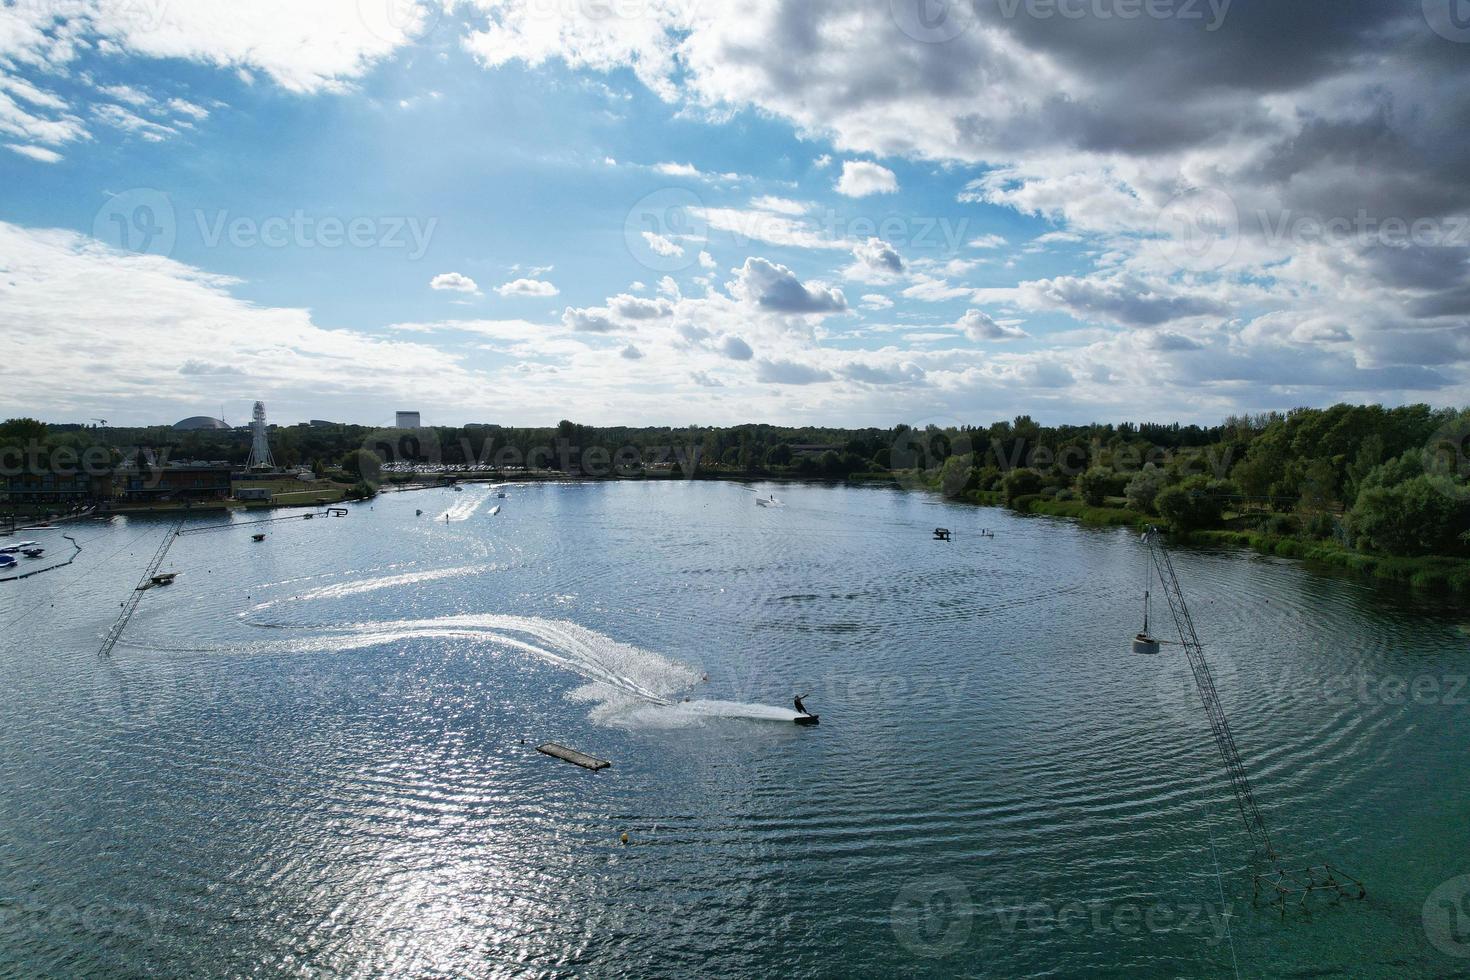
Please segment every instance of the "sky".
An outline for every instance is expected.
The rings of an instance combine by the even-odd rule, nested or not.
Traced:
[[[205,413],[244,423],[257,398],[281,424],[318,418],[382,426],[399,410],[419,410],[426,424],[827,424],[983,424],[1025,413],[1046,424],[1133,420],[1215,423],[1230,414],[1354,402],[1470,404],[1470,0],[965,0],[0,0],[0,415],[147,425]]]

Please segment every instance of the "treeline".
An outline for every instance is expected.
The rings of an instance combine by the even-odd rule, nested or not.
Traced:
[[[1039,502],[1105,508],[1158,518],[1184,531],[1232,527],[1326,541],[1384,556],[1470,555],[1469,412],[1418,406],[1341,406],[1229,417],[1217,426],[1140,424],[1044,426],[1025,415],[985,426],[860,428],[770,426],[596,427],[565,421],[551,428],[517,428],[486,424],[412,430],[381,430],[349,425],[274,426],[269,437],[275,461],[283,467],[310,466],[318,473],[357,482],[384,463],[423,467],[550,470],[585,476],[637,476],[660,466],[688,476],[767,476],[829,479],[899,477],[940,488],[950,496],[1023,507]],[[245,430],[181,431],[166,427],[85,429],[13,419],[0,426],[0,448],[23,443],[65,444],[79,450],[102,442],[118,460],[144,446],[171,460],[220,460],[244,466],[251,446]]]
[[[1231,527],[1311,540],[1330,540],[1368,553],[1395,556],[1470,556],[1470,412],[1414,405],[1397,408],[1339,405],[1330,408],[1231,418],[1199,439],[1193,431],[1170,446],[1140,429],[1132,440],[1122,433],[1090,442],[1090,453],[1077,445],[1082,433],[1043,429],[1034,451],[1018,458],[1004,443],[977,436],[964,454],[948,458],[936,481],[948,495],[1002,501],[1024,509],[1032,500],[1077,501],[1096,507],[1112,505],[1160,518],[1182,532]]]

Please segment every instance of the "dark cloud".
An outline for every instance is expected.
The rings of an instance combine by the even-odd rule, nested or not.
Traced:
[[[806,385],[832,380],[830,372],[787,360],[759,360],[757,364],[757,377],[759,381],[784,385]]]

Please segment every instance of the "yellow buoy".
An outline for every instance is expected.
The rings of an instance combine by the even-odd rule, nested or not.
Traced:
[[[630,843],[629,835],[626,832],[622,833],[620,838],[622,844],[626,845]]]

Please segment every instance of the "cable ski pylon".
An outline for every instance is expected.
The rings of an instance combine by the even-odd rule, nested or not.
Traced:
[[[166,534],[148,565],[140,582],[124,604],[123,611],[105,636],[98,657],[105,657],[109,655],[121,637],[138,606],[145,591],[149,588],[172,544],[181,531],[184,521],[180,520]]]
[[[1157,527],[1150,527],[1143,537],[1166,598],[1201,699],[1211,731],[1224,764],[1241,817],[1248,832],[1260,845],[1271,870],[1253,875],[1256,898],[1264,891],[1284,910],[1287,897],[1297,896],[1301,905],[1314,893],[1330,893],[1342,897],[1363,898],[1367,894],[1360,880],[1327,864],[1292,870],[1285,870],[1257,805],[1248,774],[1220,700],[1210,668],[1161,533]]]

